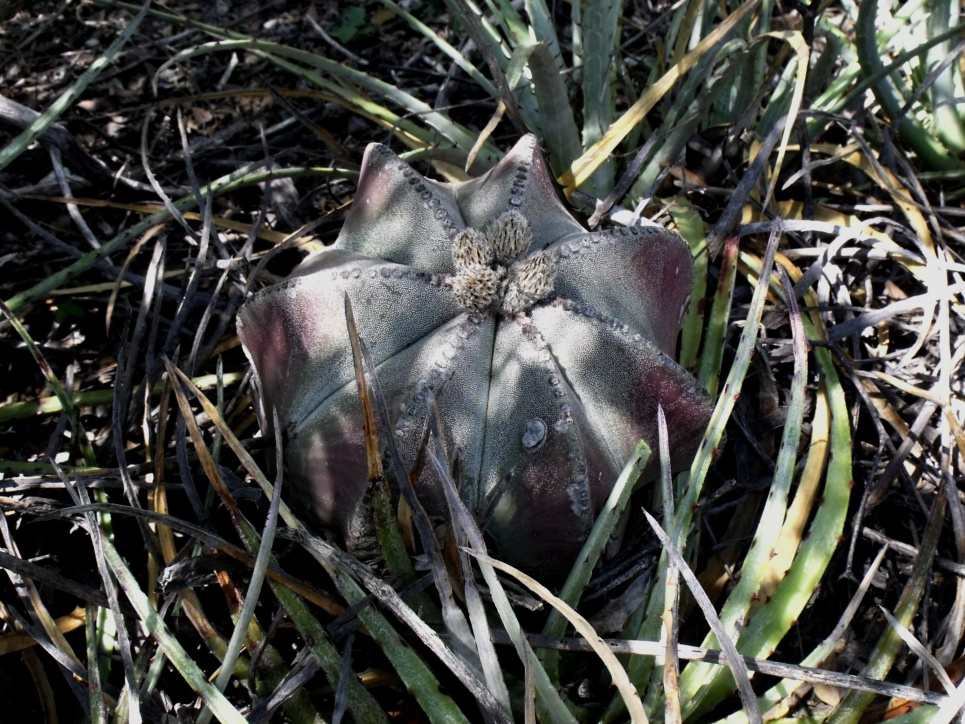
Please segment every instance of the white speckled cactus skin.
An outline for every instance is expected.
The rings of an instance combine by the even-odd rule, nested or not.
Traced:
[[[692,262],[688,245],[670,230],[637,228],[587,233],[560,203],[534,137],[526,136],[489,173],[465,183],[451,184],[427,180],[380,144],[366,149],[357,196],[335,245],[308,258],[285,282],[257,293],[241,308],[238,332],[252,362],[265,409],[275,406],[285,429],[286,478],[299,514],[347,533],[368,485],[362,423],[344,314],[344,293],[351,299],[360,336],[370,348],[394,418],[393,431],[407,465],[414,461],[424,422],[427,389],[437,397],[448,453],[460,449],[464,465],[462,496],[481,515],[493,490],[499,495],[485,528],[503,559],[531,571],[555,577],[569,568],[626,459],[641,437],[656,449],[656,407],[661,403],[667,416],[673,466],[689,465],[710,416],[712,403],[693,378],[671,359],[692,284]],[[445,511],[441,488],[427,467],[416,488],[430,513]],[[653,477],[657,464],[652,462],[642,478]]]

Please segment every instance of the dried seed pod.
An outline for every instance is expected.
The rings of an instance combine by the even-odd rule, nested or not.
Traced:
[[[553,291],[555,276],[555,268],[549,255],[545,252],[538,252],[518,261],[509,268],[507,276],[507,288],[502,301],[502,310],[509,315],[525,311],[541,300],[550,295]]]
[[[692,261],[688,245],[672,231],[639,228],[588,232],[564,209],[534,138],[527,135],[486,175],[455,185],[426,179],[381,145],[368,146],[357,196],[334,246],[307,258],[286,282],[256,293],[239,312],[238,332],[254,367],[264,411],[275,407],[285,430],[286,478],[298,512],[351,537],[368,482],[361,412],[343,311],[345,294],[352,302],[359,334],[368,343],[393,417],[391,431],[408,466],[416,460],[430,390],[438,402],[446,450],[462,452],[462,496],[506,561],[549,577],[567,572],[623,465],[641,437],[657,449],[657,405],[666,413],[674,470],[690,464],[713,407],[694,379],[671,359],[692,285]],[[428,465],[418,483],[418,491],[430,513],[444,514],[446,507],[440,483]],[[658,468],[655,455],[640,480],[652,479]],[[494,247],[489,260],[481,237]]]
[[[519,212],[511,210],[500,215],[486,230],[486,235],[490,241],[495,252],[496,260],[504,264],[509,263],[528,250],[532,240],[532,236],[527,219]]]
[[[496,270],[480,264],[467,264],[450,281],[454,297],[462,308],[468,311],[477,311],[485,309],[493,303],[501,289],[502,276]]]
[[[472,265],[481,266],[489,266],[495,259],[495,252],[491,241],[486,235],[474,229],[465,229],[456,235],[452,244],[452,257],[457,269],[464,269]]]

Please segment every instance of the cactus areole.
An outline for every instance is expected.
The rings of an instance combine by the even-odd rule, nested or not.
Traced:
[[[460,493],[505,561],[536,573],[555,578],[569,569],[623,466],[642,437],[656,450],[658,403],[666,413],[674,469],[690,464],[711,413],[711,402],[695,380],[671,358],[693,282],[689,246],[675,233],[655,227],[588,232],[563,208],[534,137],[526,136],[486,175],[458,184],[426,179],[381,144],[367,147],[356,197],[335,244],[307,258],[285,282],[256,293],[239,312],[238,332],[254,367],[266,420],[275,407],[284,430],[286,477],[297,513],[351,537],[369,484],[362,419],[344,311],[345,295],[351,300],[359,334],[370,349],[392,418],[392,430],[406,466],[414,465],[422,439],[430,390],[437,401],[447,456],[461,457]],[[415,488],[430,515],[446,513],[445,495],[431,465],[425,465]],[[640,480],[651,479],[659,470],[655,454]]]

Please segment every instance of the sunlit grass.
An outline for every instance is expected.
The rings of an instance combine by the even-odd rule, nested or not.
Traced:
[[[201,21],[188,9],[151,7],[46,110],[0,149],[0,167],[12,168],[33,141],[97,85],[147,21],[187,34],[153,70],[142,153],[150,166],[155,132],[191,158],[189,135],[177,110],[212,100],[215,93],[171,93],[159,80],[202,63],[257,62],[273,87],[217,91],[218,101],[280,98],[336,105],[440,178],[461,180],[496,163],[511,138],[528,131],[538,134],[566,199],[598,225],[655,223],[676,227],[693,249],[697,272],[678,357],[719,402],[694,464],[654,496],[637,494],[630,507],[662,500],[667,545],[655,557],[648,587],[623,587],[625,650],[592,630],[594,566],[609,532],[602,527],[561,592],[550,593],[508,570],[524,588],[509,585],[504,566],[488,557],[479,527],[451,495],[452,522],[425,579],[430,540],[413,544],[412,522],[386,493],[393,474],[370,441],[383,578],[331,542],[312,537],[278,493],[280,475],[270,440],[257,439],[250,384],[226,310],[234,310],[276,254],[308,245],[310,230],[271,228],[262,209],[255,223],[214,212],[212,205],[279,180],[351,183],[363,141],[321,133],[337,165],[269,159],[243,165],[213,180],[195,178],[187,160],[179,194],[132,203],[62,194],[47,200],[103,221],[99,247],[44,274],[19,273],[19,259],[0,258],[6,301],[0,338],[30,352],[47,379],[46,392],[0,400],[0,426],[50,421],[55,443],[0,461],[5,509],[3,566],[26,590],[6,617],[10,642],[25,630],[74,681],[96,684],[82,702],[89,715],[148,721],[172,695],[199,720],[261,720],[280,708],[287,718],[387,721],[409,706],[430,720],[697,720],[757,721],[768,712],[845,722],[876,715],[885,694],[937,706],[944,695],[915,686],[883,688],[907,646],[858,585],[851,607],[816,616],[843,575],[862,577],[855,554],[877,506],[906,495],[913,566],[890,564],[885,605],[951,671],[961,644],[965,586],[932,576],[935,556],[955,551],[963,514],[956,486],[965,453],[961,373],[965,310],[960,199],[965,139],[961,8],[955,2],[827,2],[803,15],[766,2],[712,4],[688,0],[650,14],[618,2],[427,2],[404,7],[384,0],[364,6],[366,29],[386,27],[459,82],[475,111],[440,106],[426,89],[340,55]],[[109,371],[57,368],[46,360],[38,310],[55,297],[82,309],[93,298],[126,323]],[[60,631],[77,625],[49,610],[34,552],[30,527],[63,526],[64,516],[80,526],[70,539],[91,549],[104,585],[64,588],[87,622],[87,652],[76,652]],[[741,672],[765,669],[775,651],[803,667],[824,668],[845,694],[816,712],[801,703],[817,674],[802,667],[747,680]],[[861,679],[835,661],[835,648],[854,643],[853,620],[860,609],[879,642],[862,650]],[[718,613],[706,620],[676,573],[685,563]],[[747,661],[694,661],[693,643],[718,650],[721,634]],[[218,595],[164,580],[194,566]],[[613,656],[638,644],[660,646],[682,634],[680,652]],[[379,392],[367,386],[361,346],[356,360],[359,390],[378,416]],[[308,553],[311,570],[286,570],[286,545]],[[184,314],[161,312],[165,292],[188,296]],[[141,270],[143,283],[121,280],[105,263]],[[573,670],[584,670],[595,696],[577,696]],[[140,12],[140,5],[96,0],[104,12]],[[717,490],[731,490],[732,513],[714,512]],[[332,690],[304,690],[319,669]],[[558,612],[524,610],[543,598]],[[935,614],[930,585],[948,613]],[[236,369],[215,368],[234,351]],[[445,480],[450,461],[431,459]],[[533,650],[550,642],[573,650]],[[187,690],[166,690],[175,675]],[[28,232],[43,239],[42,218]]]

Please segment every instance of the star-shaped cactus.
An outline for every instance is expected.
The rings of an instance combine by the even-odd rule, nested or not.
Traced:
[[[392,431],[407,465],[416,460],[430,391],[437,398],[448,453],[462,452],[462,494],[507,562],[550,576],[565,572],[583,543],[622,466],[642,437],[655,449],[658,403],[666,413],[673,467],[689,465],[710,416],[711,402],[695,380],[671,358],[692,285],[692,261],[688,245],[675,233],[661,229],[636,228],[588,232],[562,206],[534,137],[524,137],[491,172],[466,182],[450,184],[426,179],[383,146],[372,143],[366,151],[357,195],[335,245],[307,258],[285,282],[255,294],[239,312],[238,333],[253,363],[265,410],[275,407],[285,430],[286,474],[299,512],[346,533],[368,486],[361,411],[344,313],[344,295],[351,300],[360,336],[370,348],[394,419]],[[445,512],[443,492],[427,465],[416,488],[430,513]],[[653,477],[658,464],[651,462],[641,479]]]

